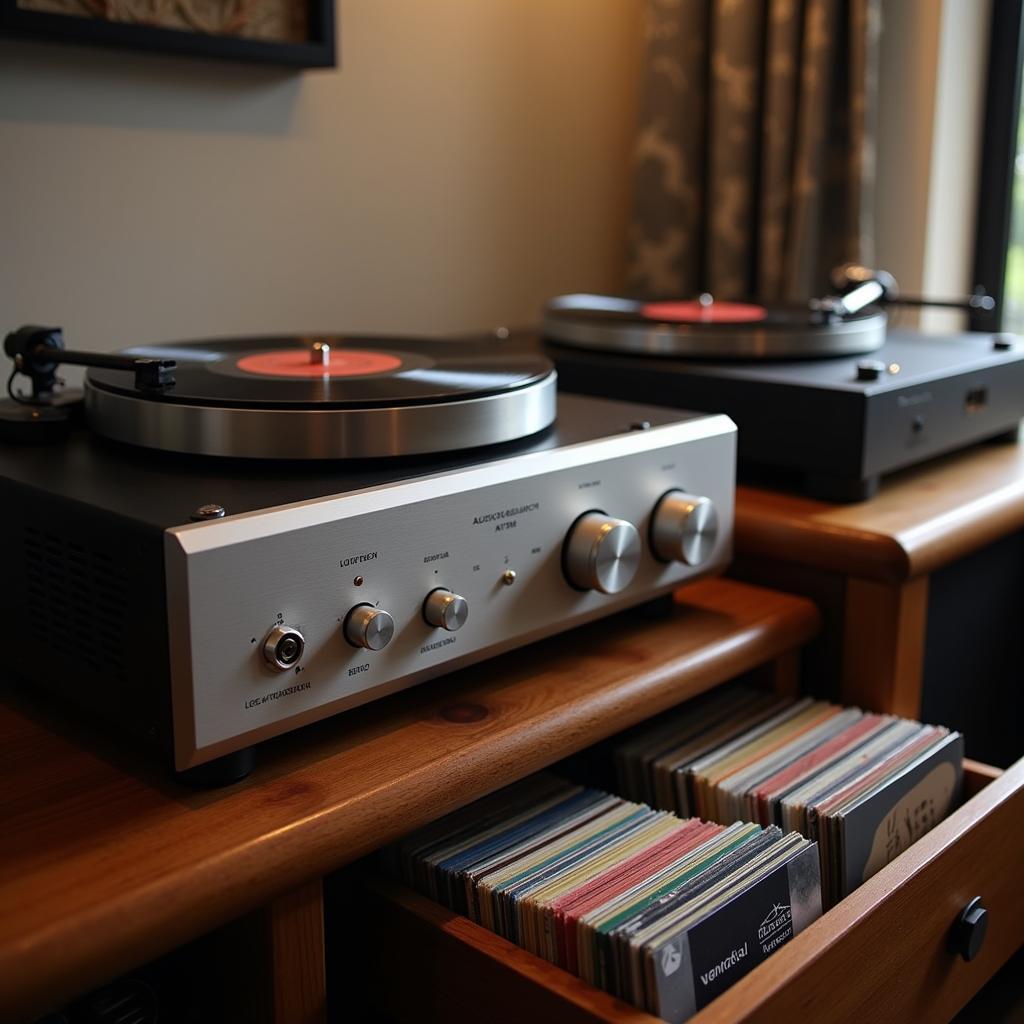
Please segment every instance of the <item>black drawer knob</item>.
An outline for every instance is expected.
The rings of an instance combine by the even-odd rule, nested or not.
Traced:
[[[988,913],[979,896],[970,901],[957,918],[951,936],[951,950],[968,962],[975,958],[982,948],[987,930],[988,922]]]

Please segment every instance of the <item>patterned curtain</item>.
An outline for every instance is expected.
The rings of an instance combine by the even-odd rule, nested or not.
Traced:
[[[630,288],[642,297],[686,297],[705,290],[721,298],[756,296],[765,301],[797,301],[826,292],[829,269],[845,261],[873,263],[872,205],[880,0],[647,0],[647,56],[635,150],[635,185],[630,247]]]

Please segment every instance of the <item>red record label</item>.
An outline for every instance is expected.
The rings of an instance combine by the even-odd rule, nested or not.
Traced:
[[[766,309],[760,305],[731,302],[714,302],[703,304],[695,300],[648,303],[641,307],[641,315],[648,319],[670,322],[689,323],[711,323],[734,324],[757,322],[766,319]]]
[[[292,348],[251,354],[238,359],[236,366],[241,371],[262,376],[315,379],[356,376],[383,373],[399,369],[403,365],[402,360],[392,355],[373,351],[331,347],[329,363],[312,362],[310,349]]]

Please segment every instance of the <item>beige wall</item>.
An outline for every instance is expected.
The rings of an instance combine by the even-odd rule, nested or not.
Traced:
[[[545,296],[568,289],[612,289],[622,286],[629,149],[641,38],[639,0],[340,0],[341,66],[338,70],[298,73],[145,55],[11,42],[0,43],[0,330],[27,321],[61,324],[72,344],[101,349],[157,340],[251,332],[328,329],[441,332],[531,321]]]

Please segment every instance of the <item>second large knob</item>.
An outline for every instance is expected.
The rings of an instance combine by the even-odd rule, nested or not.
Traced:
[[[606,594],[619,593],[631,583],[637,571],[641,554],[640,536],[635,526],[627,521],[612,517],[602,512],[595,511],[584,514],[573,525],[566,540],[563,555],[565,573],[571,584],[581,590],[597,590]]]
[[[697,568],[709,559],[716,546],[719,528],[717,511],[712,501],[705,497],[688,494],[675,488],[663,495],[653,513],[651,525],[651,545],[656,557],[665,562],[678,561]]]

